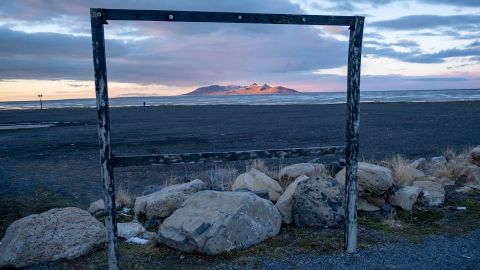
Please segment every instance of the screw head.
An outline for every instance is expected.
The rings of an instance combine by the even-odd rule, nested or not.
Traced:
[[[102,15],[102,13],[101,12],[97,12],[96,15],[97,17],[101,17]]]
[[[242,18],[242,15],[238,15],[238,19],[241,20],[242,20],[243,16]]]
[[[171,20],[175,19],[173,18],[175,17],[171,14],[167,17]]]

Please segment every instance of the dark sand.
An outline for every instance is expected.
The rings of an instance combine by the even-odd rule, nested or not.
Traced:
[[[339,145],[343,145],[345,140],[345,105],[297,105],[293,106],[180,106],[115,108],[111,109],[113,151],[117,154],[140,154],[238,150]],[[14,218],[4,213],[14,205],[18,208],[15,217],[56,206],[75,205],[85,207],[90,202],[101,197],[101,186],[99,173],[96,113],[95,109],[49,109],[51,110],[0,111],[0,124],[33,122],[79,122],[46,128],[17,130],[0,130],[0,199],[0,227]],[[411,158],[440,155],[447,146],[457,148],[480,144],[480,102],[451,102],[447,103],[407,103],[361,104],[360,155],[362,159],[380,159],[393,154],[403,154]],[[171,175],[182,178],[192,178],[194,171],[214,166],[176,165],[178,166],[130,167],[116,170],[116,181],[137,195],[148,184],[159,184]]]

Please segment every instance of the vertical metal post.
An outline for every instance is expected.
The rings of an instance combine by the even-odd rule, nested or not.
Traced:
[[[95,81],[96,99],[98,122],[98,127],[100,151],[101,175],[103,181],[103,185],[105,208],[105,221],[107,241],[108,263],[110,270],[115,270],[119,269],[118,258],[117,232],[115,206],[115,193],[113,171],[112,157],[110,139],[110,124],[107,79],[105,50],[104,29],[103,25],[105,21],[101,9],[90,9],[94,67],[95,71]]]
[[[361,52],[363,35],[364,17],[356,17],[355,23],[350,28],[350,34],[348,58],[347,101],[347,138],[345,151],[346,155],[346,187],[345,185],[346,203],[345,246],[347,253],[355,253],[357,248],[357,182],[358,160],[357,162],[359,147],[358,141],[359,135],[359,114],[360,82]]]

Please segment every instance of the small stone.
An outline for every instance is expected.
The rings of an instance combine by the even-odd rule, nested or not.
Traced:
[[[419,196],[422,190],[420,187],[414,186],[405,186],[396,191],[394,195],[390,196],[390,203],[395,206],[397,206],[401,208],[406,211],[411,211]]]
[[[469,154],[470,159],[471,163],[475,165],[480,166],[480,146],[478,146],[473,149],[472,150]]]
[[[360,198],[357,201],[357,210],[360,211],[372,212],[381,210],[380,208],[372,204],[371,204],[364,199]]]
[[[464,206],[460,206],[455,208],[457,209],[455,210],[461,211],[465,211],[468,209]]]
[[[312,163],[299,163],[297,164],[290,165],[281,169],[279,176],[280,180],[279,181],[282,188],[285,188],[296,179],[301,176],[305,175],[309,177],[324,176],[328,175],[326,167],[322,164]]]
[[[129,243],[143,245],[147,245],[149,242],[149,240],[137,237],[133,237],[126,240],[128,241],[125,242]]]
[[[418,200],[421,203],[427,206],[438,206],[443,204],[445,200],[445,190],[442,185],[442,184],[430,181],[414,181],[413,186],[419,187],[421,190],[421,195]]]
[[[426,161],[427,162],[425,158],[420,158],[416,160],[411,163],[411,166],[418,170],[421,170],[425,168],[426,165]]]
[[[135,222],[131,222],[127,223],[118,223],[117,225],[118,237],[122,238],[127,239],[134,237],[135,237],[146,232],[145,228],[139,223]]]
[[[103,199],[100,199],[96,201],[91,203],[87,211],[93,216],[97,217],[99,216],[103,216],[104,214],[105,205]]]

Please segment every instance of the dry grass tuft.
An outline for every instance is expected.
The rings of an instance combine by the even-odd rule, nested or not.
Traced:
[[[401,155],[396,155],[391,158],[383,161],[383,163],[387,164],[392,170],[394,175],[394,179],[397,185],[403,186],[407,186],[412,184],[415,179],[417,170],[411,165],[411,161],[407,159]]]
[[[212,169],[207,172],[208,176],[208,179],[210,188],[215,190],[226,191],[230,190],[231,186],[232,186],[234,181],[237,177],[239,175],[238,170],[233,167],[227,166],[223,168],[222,167],[218,167],[215,165]]]
[[[281,168],[283,168],[283,161],[280,161],[280,164],[277,171],[277,168],[271,169],[267,166],[266,165],[263,160],[257,159],[256,159],[246,163],[246,170],[248,171],[253,168],[259,171],[264,173],[270,177],[274,179],[278,179],[279,171],[280,173]]]
[[[396,214],[396,210],[394,210],[390,212],[390,213],[386,218],[382,220],[382,223],[386,225],[390,228],[396,230],[401,229],[405,226],[404,225],[398,218]]]
[[[448,163],[444,166],[440,166],[436,168],[433,173],[436,177],[441,178],[447,178],[451,180],[456,181],[462,174],[465,169],[468,165],[469,156],[468,156],[472,148],[471,147],[467,147],[462,150],[457,151],[449,146],[443,153]]]
[[[121,207],[133,208],[133,203],[132,194],[129,190],[121,186],[122,187],[119,187],[116,193],[116,204]]]

